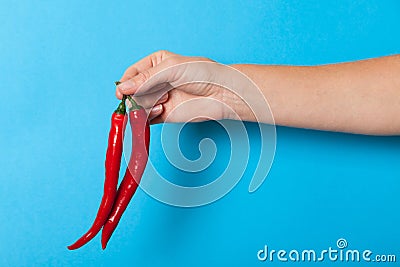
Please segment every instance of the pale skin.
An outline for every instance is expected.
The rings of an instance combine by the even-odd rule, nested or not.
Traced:
[[[318,66],[287,66],[236,64],[230,66],[247,75],[257,86],[268,102],[276,125],[322,130],[374,135],[400,135],[400,55],[384,57],[346,63],[322,65]],[[200,57],[186,57],[166,51],[159,51],[148,56],[129,67],[120,80],[122,84],[117,87],[116,95],[120,100],[123,94],[133,94],[139,103],[148,110],[151,123],[172,122],[184,122],[190,120],[194,111],[205,109],[201,101],[182,109],[177,112],[172,112],[179,104],[192,99],[202,100],[213,99],[228,105],[231,109],[216,105],[211,108],[207,108],[210,117],[217,119],[240,119],[246,121],[255,121],[254,115],[241,98],[225,88],[210,84],[202,83],[196,83],[188,84],[174,88],[174,84],[180,80],[191,80],[190,75],[195,75],[194,80],[200,79],[213,81],[217,76],[223,74],[211,68],[201,67],[194,73],[183,71],[169,74],[159,78],[155,74],[172,66],[184,63],[201,61],[213,62],[209,59]],[[162,93],[166,87],[170,88],[167,93]],[[222,77],[222,79],[231,79],[232,77]],[[270,121],[260,121],[264,123],[273,123]]]

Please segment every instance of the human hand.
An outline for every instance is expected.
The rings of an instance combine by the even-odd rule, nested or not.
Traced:
[[[233,117],[232,113],[235,113],[234,106],[240,102],[239,98],[232,92],[216,84],[216,82],[224,78],[221,69],[221,65],[209,59],[201,57],[187,57],[179,55],[166,51],[159,51],[142,59],[128,68],[120,80],[122,82],[117,86],[116,95],[120,100],[123,95],[132,95],[139,105],[143,106],[147,111],[149,115],[149,119],[152,124],[163,122],[178,122],[228,119]]]

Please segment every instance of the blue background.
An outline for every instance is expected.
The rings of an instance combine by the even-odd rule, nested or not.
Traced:
[[[398,210],[400,182],[400,137],[374,137],[277,127],[277,147],[274,163],[266,181],[256,193],[248,194],[247,189],[255,167],[251,163],[239,184],[226,196],[213,204],[197,208],[178,208],[159,203],[139,189],[105,251],[101,250],[99,236],[80,250],[70,252],[65,248],[90,226],[100,201],[104,171],[103,167],[110,114],[118,103],[114,96],[113,81],[119,78],[127,66],[148,54],[160,49],[167,49],[180,54],[205,56],[226,64],[243,62],[250,63],[311,65],[347,61],[400,53],[400,1],[316,1],[257,1],[238,3],[230,1],[208,1],[201,3],[179,0],[170,5],[159,1],[51,1],[1,1],[0,16],[0,126],[1,161],[0,189],[0,266],[259,266],[272,264],[257,261],[256,252],[265,245],[275,249],[324,249],[335,246],[337,238],[346,237],[350,248],[371,250],[375,253],[400,255],[400,216]],[[187,126],[181,138],[184,154],[196,158],[198,140],[204,137],[214,138],[219,150],[215,165],[226,164],[224,145],[228,138],[214,122]],[[152,158],[167,175],[177,173],[164,158],[159,146],[161,126],[152,126]],[[257,127],[247,123],[252,150],[251,158],[257,158]],[[210,169],[205,176],[197,175],[198,179],[209,179]]]

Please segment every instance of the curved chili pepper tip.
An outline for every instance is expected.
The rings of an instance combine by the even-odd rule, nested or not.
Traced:
[[[102,231],[101,242],[103,251],[105,249],[106,249],[109,239],[110,241],[111,236],[113,233],[117,225],[112,223],[114,222],[109,220],[108,220],[103,227]]]
[[[110,227],[103,227],[102,235],[101,240],[102,248],[103,250],[107,248],[106,247],[111,236],[112,232],[109,228]]]

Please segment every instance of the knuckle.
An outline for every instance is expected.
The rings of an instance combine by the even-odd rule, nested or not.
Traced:
[[[170,54],[171,52],[167,50],[159,50],[157,53],[163,58],[165,56]]]
[[[161,55],[162,55],[166,53],[166,50],[160,49],[162,50],[159,50],[155,53]]]
[[[165,50],[160,50],[150,55],[150,60],[152,64],[153,67],[159,64],[168,57],[171,53],[169,51]]]
[[[168,59],[169,58],[176,56],[178,55],[167,50],[161,50],[157,52],[158,57],[159,61],[160,62],[161,62]]]

